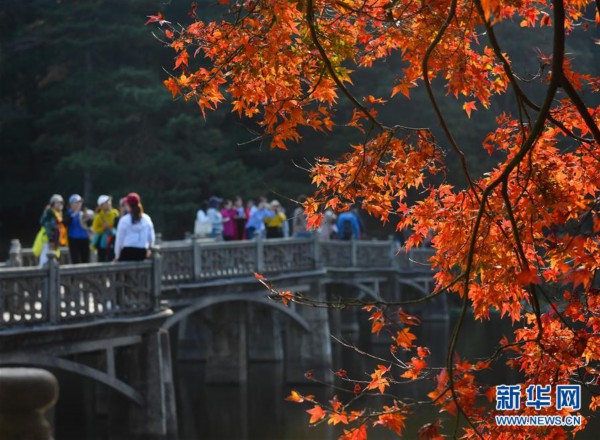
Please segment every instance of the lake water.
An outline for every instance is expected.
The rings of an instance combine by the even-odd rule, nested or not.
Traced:
[[[308,427],[307,405],[288,402],[283,399],[294,389],[305,395],[312,394],[326,401],[337,392],[342,400],[349,397],[328,387],[315,385],[291,385],[284,382],[284,363],[250,363],[248,371],[248,383],[244,385],[208,385],[203,383],[204,367],[203,362],[175,362],[175,373],[180,440],[335,440],[342,432],[342,428],[323,424],[316,428]],[[126,405],[122,398],[113,396],[111,391],[105,390],[105,395],[96,396],[94,414],[83,399],[87,388],[103,389],[75,376],[58,373],[61,384],[61,398],[55,414],[56,440],[117,438],[113,435],[107,436],[108,426],[119,422],[118,417],[99,417],[97,413],[110,413],[103,405]],[[510,335],[510,322],[479,324],[468,318],[464,326],[458,352],[461,356],[484,357],[493,352],[503,334]],[[431,348],[430,366],[442,366],[454,318],[447,322],[424,322],[413,331],[419,338],[417,344]],[[343,368],[354,378],[367,379],[378,362],[355,353],[351,350],[334,345],[334,369]],[[408,421],[403,439],[416,439],[418,427],[436,420],[437,410],[430,405],[422,405]],[[426,394],[436,386],[433,381],[422,381],[395,387],[394,393],[409,398],[427,400]],[[368,325],[362,325],[358,334],[353,335],[356,343],[371,353],[385,357],[389,346],[371,341]],[[483,382],[491,384],[519,384],[519,375],[506,368],[497,368],[486,373]],[[599,439],[600,425],[596,420],[590,420],[586,431],[577,435],[578,440]],[[397,438],[393,433],[385,429],[375,429],[369,432],[369,439],[383,440]],[[445,432],[452,433],[454,422],[446,417],[444,424]],[[590,396],[585,396],[583,405],[587,405]],[[377,406],[377,398],[368,403]],[[124,433],[123,439],[131,438]]]

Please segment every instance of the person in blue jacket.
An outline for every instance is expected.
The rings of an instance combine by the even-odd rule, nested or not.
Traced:
[[[249,216],[246,226],[246,235],[248,239],[252,239],[264,236],[265,226],[265,218],[271,219],[276,215],[273,211],[269,209],[266,198],[262,197],[258,200],[258,204],[250,209]]]
[[[90,229],[92,217],[83,206],[83,198],[78,194],[73,194],[69,199],[69,210],[64,218],[64,222],[67,227],[68,242],[70,258],[72,264],[89,263],[90,259]]]
[[[339,239],[344,240],[359,239],[361,230],[359,220],[354,210],[350,210],[339,214],[337,223],[338,233]]]

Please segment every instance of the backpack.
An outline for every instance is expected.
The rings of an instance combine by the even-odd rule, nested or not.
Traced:
[[[340,238],[343,240],[351,240],[354,234],[352,223],[349,219],[345,219],[342,224],[342,228],[339,232]]]

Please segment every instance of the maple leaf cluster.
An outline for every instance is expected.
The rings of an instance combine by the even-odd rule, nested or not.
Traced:
[[[391,321],[384,305],[368,305],[373,333],[388,332],[392,342],[390,365],[380,364],[367,380],[351,379],[340,373],[337,377],[356,385],[347,391],[356,399],[367,393],[386,394],[397,381],[429,379],[434,385],[428,397],[441,411],[467,418],[464,434],[470,438],[564,438],[567,428],[498,428],[493,422],[494,411],[489,411],[490,388],[478,383],[477,373],[502,360],[525,375],[525,384],[579,383],[592,395],[589,411],[597,411],[600,375],[600,294],[597,276],[600,264],[600,109],[587,106],[582,96],[598,97],[600,78],[576,70],[577,61],[564,51],[571,30],[600,24],[600,16],[591,0],[439,0],[428,2],[412,0],[222,0],[223,20],[203,21],[192,7],[190,25],[174,25],[158,14],[147,21],[161,27],[165,43],[175,51],[173,74],[164,82],[173,97],[197,102],[203,114],[229,100],[233,111],[258,123],[272,148],[284,148],[300,139],[303,128],[332,132],[337,124],[353,127],[366,139],[339,158],[317,158],[310,175],[317,191],[304,205],[310,227],[318,227],[325,209],[341,212],[357,204],[370,214],[411,234],[406,243],[407,250],[430,238],[435,254],[430,261],[436,285],[430,296],[455,295],[464,301],[460,317],[449,347],[446,366],[435,374],[427,364],[428,349],[416,346],[410,327],[419,321],[400,312]],[[387,97],[367,95],[360,98],[352,95],[352,72],[396,56],[403,65],[394,84],[388,84],[389,99],[409,98],[412,89],[424,87],[444,137],[437,138],[426,128],[382,124],[377,109],[388,104]],[[515,114],[498,114],[495,129],[482,140],[482,147],[499,162],[482,177],[472,177],[467,160],[439,106],[430,82],[437,78],[464,109],[466,124],[474,112],[489,108],[493,95],[509,94],[517,104]],[[364,439],[374,425],[401,433],[412,406],[398,398],[377,410],[356,411],[335,396],[327,405],[296,393],[289,400],[311,404],[310,423],[344,424],[343,439]],[[534,80],[546,90],[541,102],[528,95],[507,54],[503,52],[495,30],[510,21],[533,31],[546,26],[552,30],[552,51],[539,54],[540,71]],[[487,321],[495,311],[514,322],[515,332],[501,341],[495,354],[486,361],[473,362],[459,358],[454,349],[468,308],[478,320]],[[456,187],[445,182],[445,158],[451,154],[460,162],[465,185]],[[277,300],[309,304],[311,299],[289,292],[279,292],[259,277]],[[342,97],[355,107],[349,121],[337,121],[333,112]],[[419,430],[423,438],[437,438],[441,426],[436,420]],[[411,360],[399,360],[398,352]]]

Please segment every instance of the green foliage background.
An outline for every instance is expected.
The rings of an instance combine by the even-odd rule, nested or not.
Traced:
[[[256,127],[249,121],[239,120],[227,105],[203,119],[196,104],[173,101],[161,82],[172,68],[174,54],[151,35],[160,35],[155,26],[144,27],[145,16],[161,11],[173,22],[188,23],[189,1],[160,2],[147,0],[3,0],[0,10],[0,134],[0,258],[5,258],[10,238],[19,237],[25,246],[31,245],[42,209],[55,191],[66,197],[76,192],[85,196],[88,206],[93,208],[98,195],[106,193],[118,198],[133,190],[141,193],[146,209],[165,238],[175,238],[192,229],[195,211],[209,195],[253,197],[260,195],[281,199],[290,210],[294,206],[286,199],[311,190],[306,168],[315,156],[340,154],[349,143],[361,140],[355,131],[342,128],[332,137],[308,133],[300,145],[292,146],[288,152],[269,151],[268,143],[244,143],[256,136]],[[495,99],[490,112],[478,111],[468,120],[459,102],[447,96],[439,83],[435,86],[450,127],[470,159],[473,173],[478,175],[495,162],[482,148],[480,143],[492,126],[495,115],[512,109],[511,97]],[[540,67],[535,51],[549,45],[548,31],[522,31],[516,25],[500,34],[506,49],[522,77],[534,75]],[[434,127],[438,124],[424,92],[413,93],[410,100],[398,95],[380,114],[384,122]],[[393,57],[369,70],[354,73],[354,93],[388,97],[403,64]],[[598,46],[593,43],[593,34],[576,31],[569,39],[570,51],[578,59],[575,67],[598,74]],[[461,186],[462,182],[457,162],[450,153],[448,180]],[[341,96],[338,117],[340,124],[349,119],[352,110]],[[201,5],[198,12],[204,17],[217,12]],[[442,147],[448,145],[440,132],[434,130]],[[536,82],[528,86],[536,96]],[[517,30],[526,36],[515,37]]]

